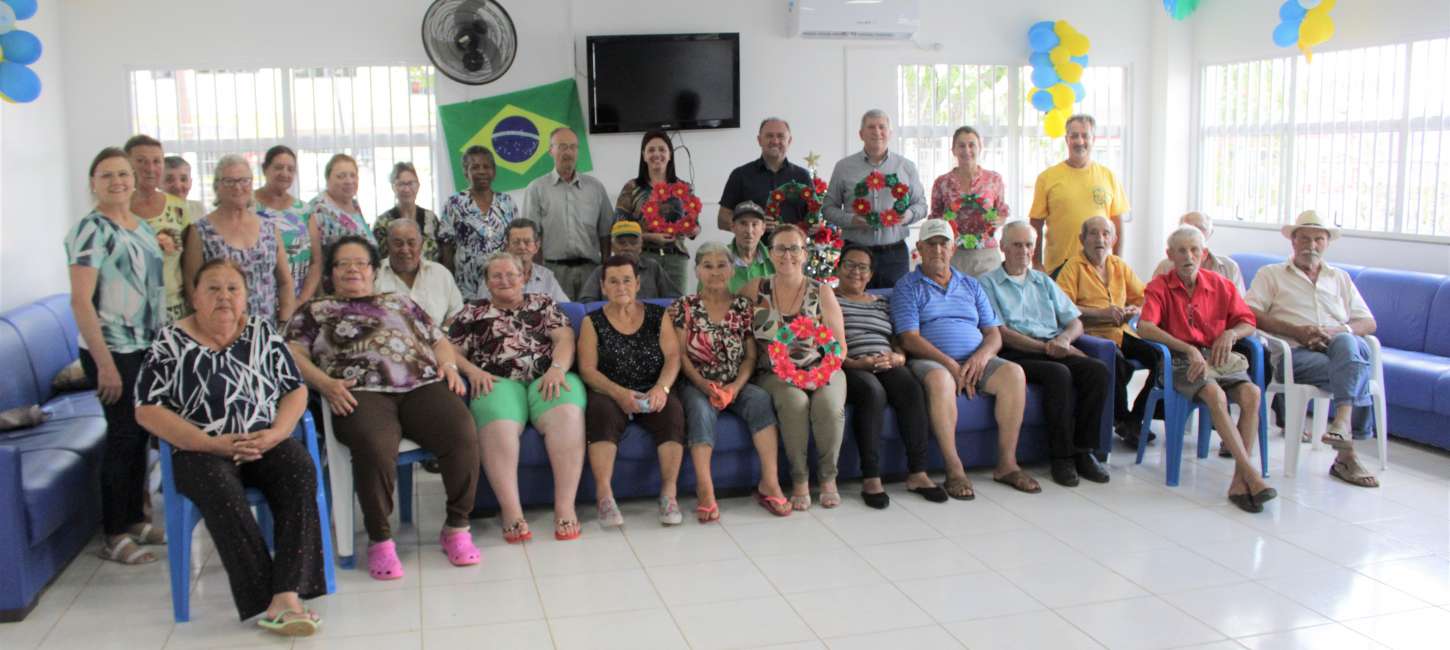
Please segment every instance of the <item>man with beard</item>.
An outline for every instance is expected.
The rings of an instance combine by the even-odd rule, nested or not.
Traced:
[[[549,152],[554,161],[553,171],[532,181],[527,187],[525,195],[525,216],[538,224],[543,266],[553,273],[564,293],[570,296],[579,296],[586,280],[610,252],[610,231],[614,218],[613,203],[602,183],[592,176],[578,171],[579,139],[575,131],[562,126],[549,135]]]
[[[1036,179],[1033,202],[1028,215],[1040,241],[1043,241],[1043,226],[1047,228],[1045,245],[1038,247],[1034,257],[1034,268],[1045,271],[1056,277],[1057,269],[1081,250],[1077,235],[1084,221],[1095,216],[1110,218],[1115,233],[1121,233],[1121,215],[1129,210],[1128,198],[1111,170],[1091,160],[1094,139],[1095,121],[1090,115],[1080,114],[1067,119],[1065,138],[1069,153],[1068,159],[1043,171]],[[1120,254],[1121,250],[1115,243],[1113,254]]]

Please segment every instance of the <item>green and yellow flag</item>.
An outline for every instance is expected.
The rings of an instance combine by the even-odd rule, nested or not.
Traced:
[[[568,79],[503,95],[439,107],[440,120],[449,152],[456,189],[463,191],[469,184],[460,159],[464,150],[479,144],[494,153],[498,173],[492,187],[498,192],[524,188],[530,181],[551,171],[554,163],[548,152],[548,138],[554,129],[567,126],[577,132],[580,142],[577,170],[586,172],[592,169],[585,124],[575,81]]]

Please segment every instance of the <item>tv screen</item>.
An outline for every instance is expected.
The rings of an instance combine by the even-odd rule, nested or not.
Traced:
[[[588,36],[587,40],[589,83],[589,133],[643,132],[654,129],[663,130],[729,128],[739,128],[739,33],[715,33],[710,34],[636,35]]]

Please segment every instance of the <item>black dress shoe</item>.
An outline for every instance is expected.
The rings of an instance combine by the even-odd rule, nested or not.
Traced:
[[[1074,458],[1062,458],[1051,460],[1051,475],[1054,481],[1060,485],[1067,487],[1075,487],[1079,485],[1079,478],[1076,464]]]
[[[1084,452],[1078,454],[1075,459],[1075,467],[1076,473],[1084,479],[1097,483],[1107,483],[1110,479],[1110,475],[1104,466],[1095,458],[1091,452]]]
[[[870,493],[862,492],[861,496],[865,504],[870,507],[876,509],[886,509],[890,504],[890,499],[888,494],[884,492],[878,493]]]

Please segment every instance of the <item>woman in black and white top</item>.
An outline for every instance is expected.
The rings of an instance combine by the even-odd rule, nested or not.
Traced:
[[[239,266],[226,257],[205,262],[197,274],[191,300],[196,313],[163,329],[148,352],[136,384],[136,419],[145,428],[174,446],[173,465],[177,489],[200,509],[226,571],[241,621],[263,613],[259,626],[289,636],[311,635],[321,621],[316,614],[302,606],[301,599],[322,596],[326,591],[314,465],[304,445],[290,435],[306,408],[307,391],[285,342],[266,319],[248,315],[245,279]],[[274,519],[275,558],[270,553],[245,496],[247,486],[264,491]]]
[[[895,413],[900,437],[906,449],[908,475],[906,488],[933,502],[945,502],[948,494],[926,474],[928,442],[927,406],[922,386],[905,366],[906,358],[894,341],[888,298],[864,292],[872,277],[874,259],[869,248],[852,244],[843,250],[838,269],[839,284],[836,293],[843,317],[848,357],[843,363],[847,385],[847,401],[854,406],[852,427],[857,443],[863,480],[862,497],[867,505],[881,510],[891,503],[882,485],[879,452],[885,407],[889,402]]]

